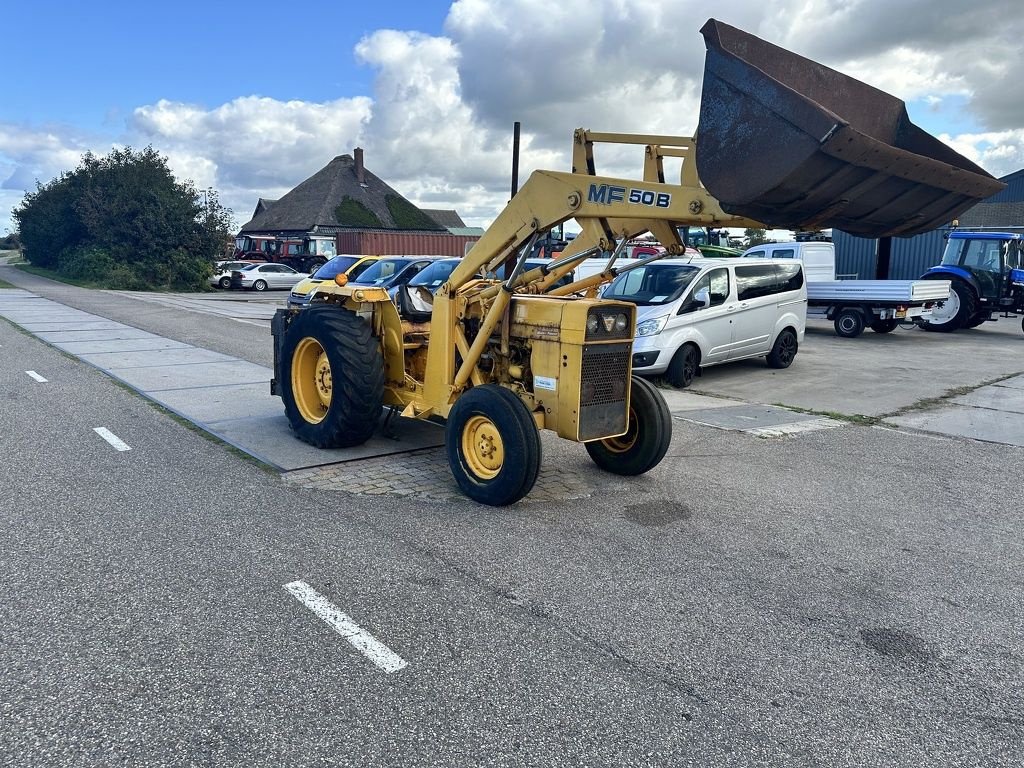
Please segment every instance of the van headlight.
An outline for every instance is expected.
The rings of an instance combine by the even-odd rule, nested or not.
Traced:
[[[656,335],[664,329],[667,323],[668,314],[660,317],[644,320],[637,324],[636,333],[637,337]]]

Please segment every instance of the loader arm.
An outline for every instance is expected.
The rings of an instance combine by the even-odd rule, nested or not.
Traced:
[[[477,345],[466,347],[458,323],[475,313],[471,307],[483,299],[474,276],[502,262],[508,255],[523,247],[533,236],[574,217],[586,233],[576,238],[562,258],[596,247],[611,251],[620,239],[649,231],[666,241],[670,252],[682,252],[683,246],[675,228],[682,225],[721,226],[761,226],[756,222],[724,213],[719,204],[699,183],[690,185],[550,171],[535,171],[435,295],[424,387],[424,401],[416,410],[444,416],[457,395],[470,379],[486,340],[480,338],[494,331],[508,305],[512,289],[486,294],[494,300],[478,312],[484,318]],[[660,146],[694,146],[691,138],[616,134],[591,134],[582,130],[576,132],[577,139],[645,145],[648,155],[660,153]],[[457,372],[456,351],[464,358]],[[684,178],[689,172],[695,180],[695,170],[686,171],[684,158]]]

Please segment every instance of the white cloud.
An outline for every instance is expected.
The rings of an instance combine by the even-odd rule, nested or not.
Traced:
[[[458,0],[452,4],[441,38],[413,31],[381,30],[368,34],[353,51],[358,62],[374,71],[373,97],[332,94],[317,102],[283,101],[247,94],[213,108],[161,99],[135,109],[120,136],[80,137],[69,127],[0,126],[0,202],[7,206],[9,194],[74,167],[85,149],[104,154],[112,144],[151,145],[167,156],[178,177],[216,188],[241,223],[248,218],[258,197],[278,197],[340,154],[362,145],[368,168],[415,201],[429,207],[455,207],[469,223],[488,224],[508,199],[512,123],[523,122],[521,180],[537,167],[568,171],[573,128],[601,130],[689,135],[696,127],[705,46],[698,32],[708,7],[693,0]],[[1015,0],[981,0],[969,6],[950,0],[725,0],[713,9],[714,16],[932,110],[932,118],[960,103],[968,105],[956,124],[978,129],[941,138],[998,176],[1024,167],[1024,80],[1014,70],[1024,23]],[[599,153],[599,173],[636,175],[642,166],[639,151]]]

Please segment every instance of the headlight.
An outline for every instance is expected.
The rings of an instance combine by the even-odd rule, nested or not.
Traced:
[[[639,322],[636,329],[636,336],[638,337],[655,335],[661,332],[667,324],[668,315],[649,319]]]
[[[593,334],[597,333],[599,326],[599,321],[597,316],[593,314],[588,316],[586,326],[588,334]]]
[[[614,326],[614,330],[620,333],[626,330],[627,326],[627,316],[624,314],[619,314],[615,316]]]

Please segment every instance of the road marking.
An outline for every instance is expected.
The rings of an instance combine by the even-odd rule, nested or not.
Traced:
[[[388,674],[398,671],[407,666],[407,662],[356,624],[352,619],[303,581],[295,581],[284,585],[285,589],[347,640],[351,645],[362,653],[381,669]]]
[[[119,438],[107,429],[103,427],[98,427],[93,430],[118,451],[128,451],[132,449]]]
[[[49,381],[33,370],[30,370],[25,373],[36,381],[42,383]]]

